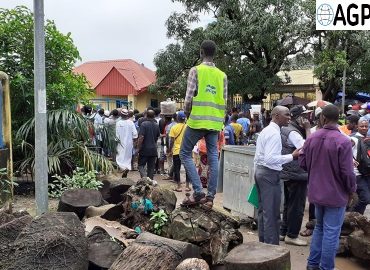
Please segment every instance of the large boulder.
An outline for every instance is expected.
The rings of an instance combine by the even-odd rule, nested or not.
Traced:
[[[170,224],[168,225],[167,232],[170,237],[177,240],[192,243],[200,247],[202,257],[212,264],[222,264],[228,252],[233,248],[243,242],[243,236],[238,230],[240,223],[226,211],[213,209],[209,210],[202,206],[198,206],[193,208],[180,207],[171,213],[170,218]]]
[[[93,206],[97,207],[104,204],[103,198],[101,194],[98,190],[86,189],[71,189],[73,190],[68,190],[63,193],[60,199],[58,206],[58,212],[74,212],[78,216],[80,220],[84,217],[85,211],[89,206]]]
[[[348,243],[350,251],[355,257],[365,260],[370,260],[370,237],[365,235],[363,231],[359,230],[352,233],[348,236]]]
[[[113,264],[110,270],[131,270],[135,269],[146,270],[174,270],[184,259],[189,258],[199,257],[199,248],[196,246],[189,243],[182,242],[154,235],[146,232],[140,235],[130,246],[125,249]]]
[[[340,236],[338,249],[337,250],[336,254],[339,255],[347,255],[349,251],[348,236]]]
[[[357,226],[357,223],[356,218],[360,216],[361,216],[361,214],[356,212],[346,212],[345,215],[341,230],[341,235],[343,236],[347,236],[349,235],[356,230]]]
[[[358,214],[353,217],[353,219],[352,223],[354,223],[356,228],[356,231],[352,232],[348,237],[348,245],[351,253],[356,257],[365,260],[370,260],[370,222],[367,217],[366,217],[362,215]]]
[[[110,268],[113,263],[122,252],[124,250],[124,246],[116,239],[111,237],[103,228],[96,226],[88,236],[88,249],[89,269],[106,269]]]
[[[84,233],[84,228],[82,224],[74,213],[48,213],[36,218],[27,226],[23,230],[12,245],[8,245],[7,253],[1,254],[2,250],[0,252],[2,260],[0,260],[0,269],[15,270],[31,270],[35,269],[42,270],[47,270],[51,269],[58,270],[72,269],[77,270],[86,270],[88,267],[87,253],[88,247],[87,240]]]
[[[225,269],[228,270],[287,270],[291,269],[290,257],[290,253],[287,248],[275,245],[271,245],[258,242],[249,242],[239,246],[232,250],[230,252],[225,259]]]

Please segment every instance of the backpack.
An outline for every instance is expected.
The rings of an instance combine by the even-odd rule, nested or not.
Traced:
[[[357,168],[361,174],[362,175],[370,175],[370,137],[363,138],[355,136],[358,138],[357,155],[357,162],[359,162],[359,164]]]

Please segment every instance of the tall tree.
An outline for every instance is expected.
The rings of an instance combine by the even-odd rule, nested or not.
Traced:
[[[11,98],[11,103],[13,118],[13,126],[15,130],[34,114],[34,92],[33,88],[34,80],[33,68],[34,62],[34,45],[33,41],[34,25],[32,12],[24,6],[20,6],[10,10],[4,9],[0,9],[0,70],[4,71],[10,76]],[[45,27],[45,47],[47,102],[48,109],[71,108],[80,102],[87,101],[90,93],[86,79],[82,76],[74,74],[72,70],[76,61],[81,59],[79,53],[72,40],[70,33],[65,35],[59,32],[54,22],[47,20]]]
[[[368,64],[370,59],[370,34],[366,31],[330,31],[316,30],[315,19],[316,21],[316,2],[313,0],[309,0],[304,2],[307,12],[307,16],[312,23],[310,36],[312,37],[312,41],[309,52],[314,60],[314,72],[316,76],[320,81],[320,87],[323,94],[323,98],[326,100],[334,101],[338,91],[342,89],[343,70],[346,69],[347,77],[346,89],[350,92],[354,92],[367,87],[367,83],[370,81],[370,65]]]
[[[280,81],[276,75],[289,56],[303,53],[310,39],[309,34],[313,22],[306,15],[306,10],[302,0],[232,0],[228,1],[218,0],[207,1],[203,0],[172,0],[185,4],[185,13],[173,13],[167,21],[168,35],[176,40],[176,44],[172,44],[157,54],[154,60],[157,70],[157,83],[152,87],[152,91],[160,91],[170,95],[184,96],[186,79],[189,68],[199,62],[199,45],[203,39],[213,39],[218,46],[218,53],[215,64],[227,73],[229,81],[229,93],[252,94],[259,99],[262,99],[266,91],[272,90],[274,85]],[[199,20],[203,13],[213,14],[214,21],[210,23],[204,28],[191,29],[191,24]]]
[[[338,91],[342,89],[342,81],[344,68],[347,74],[346,88],[348,92],[355,92],[364,87],[367,87],[366,83],[370,80],[370,72],[368,63],[370,59],[370,35],[364,31],[321,31],[317,33],[318,37],[317,41],[314,47],[315,70],[315,75],[322,81],[320,86],[325,100],[334,100]]]

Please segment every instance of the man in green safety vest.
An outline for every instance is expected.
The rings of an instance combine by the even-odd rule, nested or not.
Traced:
[[[192,68],[189,73],[187,84],[187,89],[184,106],[184,110],[188,117],[187,125],[181,147],[180,154],[180,158],[183,164],[194,189],[194,193],[183,201],[183,205],[192,205],[201,203],[210,208],[213,208],[213,200],[216,193],[218,174],[218,152],[217,145],[219,133],[222,130],[225,113],[225,108],[227,97],[227,79],[226,74],[216,67],[213,60],[216,52],[216,44],[210,40],[204,40],[200,47],[201,64]],[[192,151],[197,142],[204,137],[206,142],[208,162],[210,169],[208,188],[207,194],[203,193],[201,181],[192,158]]]

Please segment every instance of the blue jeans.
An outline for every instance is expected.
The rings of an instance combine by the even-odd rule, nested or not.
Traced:
[[[343,221],[344,221],[345,207],[327,207],[316,204],[315,205],[316,225],[314,230],[310,248],[310,254],[308,258],[308,266],[314,267],[318,267],[322,270],[333,270],[335,266],[335,258],[337,249],[339,245],[339,238]]]
[[[195,196],[203,195],[203,188],[192,157],[192,151],[194,147],[199,140],[204,137],[206,142],[208,163],[210,171],[207,197],[213,200],[216,193],[217,184],[218,178],[218,151],[217,147],[218,137],[218,131],[214,131],[201,129],[193,129],[187,126],[183,138],[180,153],[180,157],[181,161],[184,166],[194,190]]]

